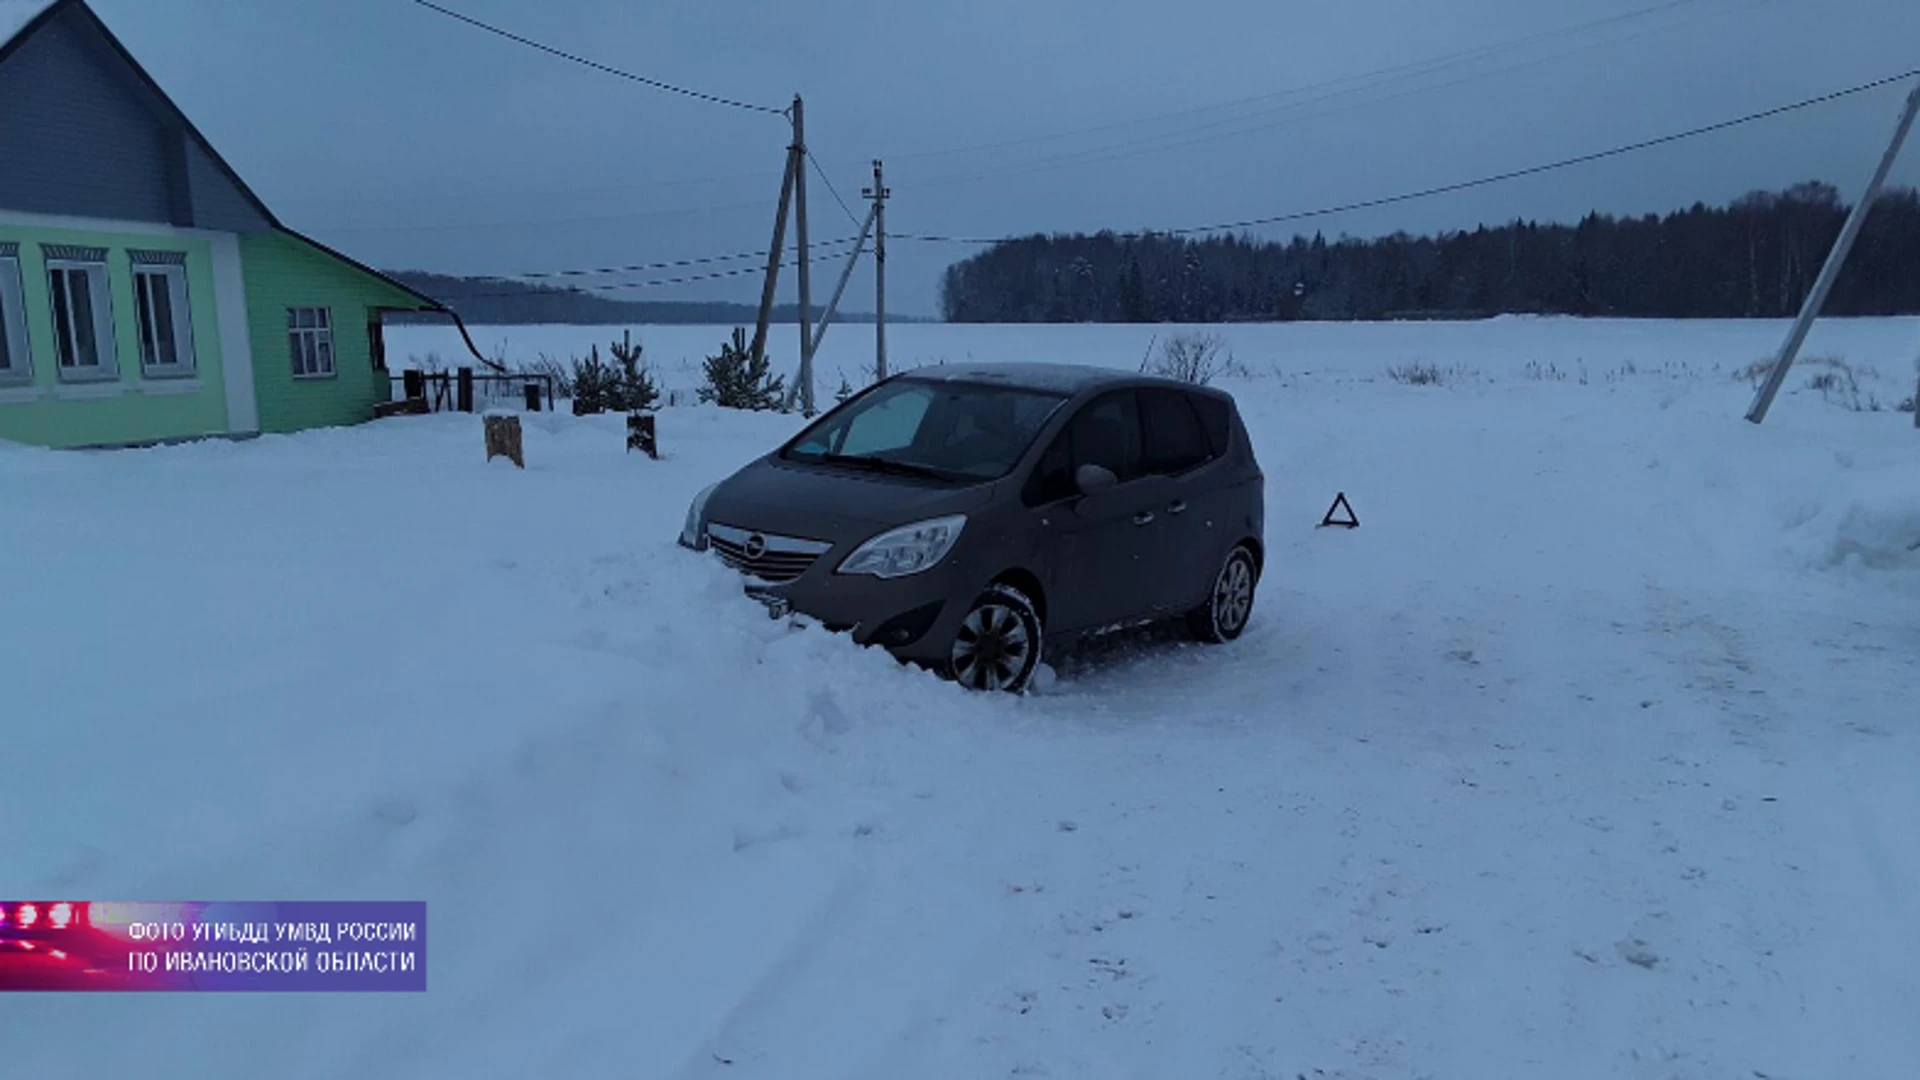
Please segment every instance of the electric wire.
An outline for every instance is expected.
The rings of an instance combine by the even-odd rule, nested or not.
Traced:
[[[765,266],[749,266],[734,269],[640,281],[577,286],[562,290],[448,294],[442,301],[448,303],[460,303],[468,300],[502,298],[535,299],[545,296],[563,296],[591,292],[609,292],[679,285],[765,273]],[[798,259],[792,259],[779,264],[784,268],[798,266]]]
[[[816,173],[826,186],[831,196],[843,211],[851,223],[858,227],[864,227],[864,222],[851,209],[849,205],[841,196],[830,177],[808,148],[806,154]]]
[[[415,4],[450,18],[516,43],[588,68],[635,82],[662,91],[710,103],[756,112],[785,116],[789,110],[732,99],[688,88],[638,74],[559,49],[456,11],[429,0],[412,0]]]
[[[1593,152],[1471,179],[1387,196],[1307,210],[1208,224],[1113,234],[1122,239],[1137,239],[1148,236],[1176,236],[1239,230],[1330,216],[1414,201],[1548,173],[1700,137],[1773,118],[1875,90],[1920,76],[1920,67],[1894,75],[1735,118]],[[1032,238],[1035,234],[981,237],[889,232],[889,238],[934,243],[990,245]]]
[[[765,259],[768,251],[758,250],[615,266],[517,272],[507,277],[531,279],[543,279],[596,276],[716,264],[750,258]],[[851,245],[856,237],[849,236],[815,243],[809,246],[818,252]],[[786,252],[798,251],[796,245],[787,245]]]
[[[1315,101],[1363,90],[1505,52],[1640,19],[1701,3],[1706,0],[1668,0],[1664,2],[1582,23],[1406,63],[1283,89],[1145,116],[983,144],[883,155],[891,163],[988,151],[1038,143],[1053,143],[1080,136],[1129,128],[1211,112],[1329,90]],[[1253,118],[1256,114],[1211,122],[1198,130]],[[1171,132],[1149,138],[1169,137],[1180,132]]]

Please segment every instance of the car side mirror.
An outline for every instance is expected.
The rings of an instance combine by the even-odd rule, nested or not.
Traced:
[[[1117,477],[1113,472],[1099,465],[1088,463],[1078,467],[1075,474],[1076,490],[1082,496],[1094,496],[1112,489],[1117,485]]]

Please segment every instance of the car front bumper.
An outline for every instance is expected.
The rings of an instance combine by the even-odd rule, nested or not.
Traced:
[[[845,553],[832,550],[796,579],[776,584],[742,574],[745,593],[765,606],[773,619],[802,614],[831,631],[849,633],[858,644],[883,646],[901,660],[936,665],[946,662],[968,604],[955,598],[972,596],[978,589],[969,589],[966,569],[950,560],[915,575],[890,579],[837,573],[834,569]],[[718,558],[709,548],[707,556]]]

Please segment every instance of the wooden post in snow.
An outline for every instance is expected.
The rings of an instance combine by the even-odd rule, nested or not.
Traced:
[[[505,456],[518,467],[524,469],[524,461],[522,431],[519,417],[515,415],[489,413],[483,417],[484,430],[487,458],[489,462],[498,456]]]

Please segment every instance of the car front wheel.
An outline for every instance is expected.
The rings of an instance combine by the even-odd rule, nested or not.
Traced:
[[[950,651],[949,672],[958,683],[972,690],[1019,693],[1025,690],[1041,660],[1042,625],[1034,604],[1024,593],[1008,585],[992,585],[974,601],[957,632]]]
[[[1258,578],[1258,568],[1251,551],[1243,545],[1236,547],[1230,552],[1217,574],[1207,601],[1188,615],[1189,629],[1198,640],[1212,645],[1238,639],[1250,620]]]

